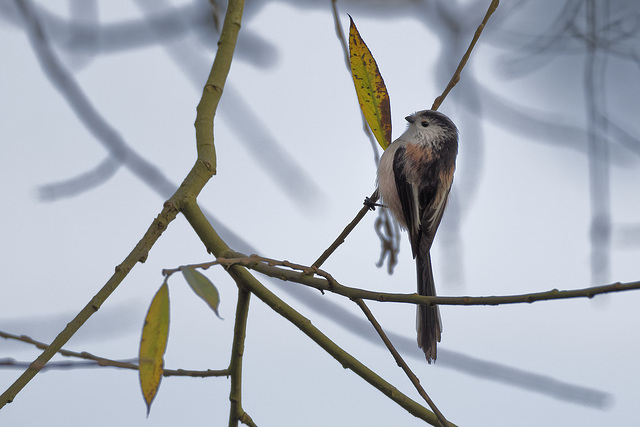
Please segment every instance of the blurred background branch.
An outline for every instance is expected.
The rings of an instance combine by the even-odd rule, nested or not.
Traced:
[[[485,136],[488,128],[498,128],[512,138],[526,137],[529,144],[553,147],[559,158],[566,151],[579,154],[576,164],[565,164],[563,177],[574,189],[563,196],[570,204],[576,194],[589,194],[588,224],[582,227],[591,248],[591,277],[594,284],[616,281],[612,252],[634,253],[640,246],[640,222],[633,208],[624,219],[615,209],[616,197],[620,197],[620,175],[637,168],[640,152],[637,122],[637,77],[640,22],[637,2],[621,1],[570,0],[560,2],[523,0],[502,3],[478,48],[486,50],[468,64],[469,70],[445,107],[463,127],[460,164],[450,204],[438,241],[443,253],[434,261],[448,293],[460,293],[461,288],[487,279],[464,279],[472,254],[467,247],[477,230],[465,225],[479,202],[493,196],[479,193],[492,166],[486,153],[499,142]],[[75,0],[68,2],[68,14],[45,1],[33,5],[44,29],[33,46],[46,76],[81,122],[106,149],[107,155],[79,159],[75,169],[64,169],[72,178],[52,181],[39,189],[42,200],[56,201],[109,185],[124,168],[163,199],[177,188],[159,165],[142,153],[155,142],[123,136],[120,127],[75,77],[81,70],[103,67],[106,56],[119,61],[121,55],[159,47],[191,84],[199,90],[219,35],[219,18],[226,8],[223,1],[194,0],[177,5],[167,2],[136,1],[139,13],[106,20],[103,2]],[[324,179],[309,172],[310,167],[292,155],[296,143],[308,137],[268,120],[265,111],[255,108],[258,99],[238,81],[229,82],[220,116],[248,153],[291,204],[305,215],[323,214],[330,199]],[[371,49],[380,54],[408,47],[406,58],[411,61],[424,56],[439,55],[435,71],[425,70],[422,77],[437,88],[443,88],[489,2],[402,1],[376,2],[338,1],[340,9],[367,19],[385,22],[407,18],[432,31],[440,45],[425,45],[407,39],[406,45],[377,45]],[[443,348],[437,365],[482,378],[506,383],[563,399],[604,408],[611,402],[610,394],[528,371]],[[272,1],[254,1],[248,5],[247,22],[238,43],[238,67],[255,68],[271,74],[286,58],[271,33],[260,33],[251,23]],[[317,314],[367,340],[378,341],[366,322],[338,304],[306,289],[272,283],[276,288]],[[247,253],[259,252],[255,243],[244,240],[240,227],[223,228],[219,219],[207,215],[232,248]],[[331,2],[299,1],[277,2],[307,13],[324,14],[326,28],[330,28]],[[533,86],[526,96],[511,94],[481,79],[487,68],[508,84],[515,81]],[[1,2],[0,19],[21,31],[27,31],[13,2]],[[398,228],[379,218],[374,226],[389,236],[385,242],[397,249]],[[403,354],[418,355],[412,338],[390,334]],[[543,180],[555,158],[531,164],[531,175]],[[495,213],[512,204],[509,194],[497,189],[501,195],[491,199]],[[563,238],[551,231],[539,237],[553,247]],[[318,132],[321,116],[308,118],[306,133]],[[342,149],[338,144],[362,144],[362,141],[326,141],[334,154]],[[564,207],[541,202],[539,209],[560,215]],[[522,218],[522,229],[541,222],[535,211],[532,218]],[[416,91],[424,88],[418,83],[406,67]],[[36,323],[45,333],[50,325],[45,320]],[[424,93],[420,100],[433,99],[433,93]],[[338,228],[320,232],[332,237]],[[502,263],[502,255],[496,254],[496,265]],[[635,75],[619,64],[633,67]],[[397,110],[394,115],[400,117],[407,112]],[[324,166],[333,173],[339,173],[328,164]],[[363,178],[373,184],[373,174]],[[564,105],[556,99],[572,99]],[[512,179],[504,174],[502,184]],[[48,144],[58,142],[54,134]],[[495,272],[503,267],[487,266]],[[529,262],[539,267],[537,258]],[[581,170],[581,159],[588,168]],[[395,265],[395,256],[387,266]],[[351,175],[354,181],[363,177]]]

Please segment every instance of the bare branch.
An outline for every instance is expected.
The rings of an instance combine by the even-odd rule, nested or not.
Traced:
[[[225,258],[219,257],[216,262],[228,267],[235,264],[239,264],[271,277],[298,283],[315,288],[322,291],[328,291],[354,299],[360,298],[369,300],[417,304],[427,304],[467,306],[489,305],[493,306],[511,304],[531,303],[539,301],[581,298],[592,298],[596,295],[635,290],[640,290],[640,281],[624,283],[618,282],[607,285],[571,290],[563,290],[553,289],[548,291],[515,295],[493,296],[460,296],[456,297],[434,296],[424,296],[412,294],[387,293],[367,290],[346,286],[339,283],[328,273],[313,266],[306,266],[285,261],[280,261],[253,255],[248,257],[242,253],[233,258]],[[312,273],[321,277],[312,277]]]
[[[373,326],[392,355],[397,363],[408,377],[418,392],[436,415],[442,427],[450,427],[450,424],[429,396],[421,385],[419,380],[400,355],[384,332],[381,326],[362,299],[354,299],[353,301],[359,306]]]
[[[441,95],[436,98],[431,108],[433,110],[437,110],[448,94],[459,81],[460,79],[460,75],[466,64],[474,47],[478,40],[486,24],[499,5],[499,0],[492,0],[492,1],[482,22],[476,31],[469,47],[462,58],[456,70],[447,86]]]
[[[41,372],[52,369],[68,368],[91,367],[113,367],[134,370],[139,370],[139,365],[135,363],[126,361],[119,361],[96,356],[87,352],[76,352],[63,349],[59,349],[57,353],[64,356],[84,359],[90,362],[84,363],[75,361],[67,362],[50,362],[40,368]],[[174,376],[184,376],[204,378],[209,377],[229,376],[229,369],[217,370],[206,370],[164,369],[163,376],[167,377]],[[20,336],[0,331],[0,337],[19,341],[33,345],[38,348],[44,350],[50,347],[47,344],[33,339],[24,335]],[[11,359],[1,359],[0,366],[20,368],[27,368],[32,364],[27,362],[18,362]]]
[[[229,426],[238,426],[238,421],[242,421],[245,416],[253,423],[251,419],[244,411],[242,407],[242,373],[244,349],[246,334],[246,330],[251,293],[244,289],[238,286],[238,298],[236,306],[234,337],[229,368],[229,372],[231,380],[229,399],[231,403],[230,405]],[[243,421],[247,425],[248,423]]]
[[[230,67],[240,26],[240,19],[236,16],[229,18],[231,6],[227,12],[218,50],[198,108],[198,115],[196,121],[196,140],[198,152],[198,159],[181,186],[164,206],[162,211],[153,222],[140,241],[117,268],[114,274],[92,299],[76,316],[30,366],[0,397],[0,408],[12,401],[15,397],[38,372],[99,308],[120,284],[137,263],[145,261],[149,251],[167,227],[176,217],[179,210],[190,200],[194,200],[215,171],[215,154],[213,150],[213,137],[212,130],[214,117]],[[51,66],[51,71],[56,73],[57,78],[62,78],[61,82],[69,84],[69,90],[80,95],[79,100],[86,100],[73,81],[65,78],[65,72],[47,45],[43,30],[29,0],[16,0],[17,5],[27,25],[29,37],[35,49],[39,51],[43,66]],[[237,0],[231,4],[243,6],[242,0]],[[97,114],[91,109],[89,114]],[[93,108],[88,103],[87,108]]]
[[[365,202],[365,206],[362,207],[355,217],[345,228],[334,241],[312,265],[317,268],[321,266],[342,243],[344,243],[345,239],[364,217],[371,208]],[[377,188],[368,200],[374,203],[378,200],[379,196]]]

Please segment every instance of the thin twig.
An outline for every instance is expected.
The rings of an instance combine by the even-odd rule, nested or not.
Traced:
[[[150,249],[160,237],[167,226],[177,215],[177,210],[173,204],[167,203],[161,213],[153,222],[143,237],[120,265],[116,266],[116,271],[92,299],[58,335],[54,340],[19,377],[12,385],[8,387],[0,397],[0,408],[13,401],[15,397],[62,347],[78,330],[102,305],[121,283],[135,265],[139,262],[145,260]]]
[[[345,240],[350,233],[363,218],[370,209],[366,204],[360,210],[353,220],[349,223],[338,237],[334,241],[312,265],[312,267],[319,268],[332,254]],[[377,188],[368,200],[375,203],[379,197]]]
[[[499,0],[492,0],[492,1],[482,22],[477,29],[468,49],[462,58],[456,70],[444,91],[441,95],[436,98],[431,108],[433,110],[437,110],[448,94],[459,81],[461,73],[467,62],[473,49],[490,17],[495,11],[499,4]]]
[[[183,265],[176,268],[170,269],[163,269],[161,273],[167,279],[172,275],[178,272],[180,272],[187,268],[194,269],[200,268],[206,270],[212,266],[220,264],[218,260],[202,263]]]
[[[94,362],[88,366],[112,367],[139,371],[139,365],[131,362],[113,360],[97,356],[87,352],[76,352],[64,349],[59,349],[57,353],[64,356],[78,358]],[[164,369],[163,377],[178,376],[200,377],[198,378],[210,377],[229,376],[229,369],[217,370],[204,370]],[[50,347],[48,344],[33,339],[24,335],[19,336],[2,331],[0,331],[0,337],[7,339],[11,339],[33,345],[38,348],[44,350]],[[48,363],[40,368],[40,372],[53,368],[75,368],[80,367],[79,362],[70,362],[68,363]],[[24,367],[25,363],[4,359],[3,366],[14,367]],[[31,363],[26,363],[27,368]]]
[[[376,224],[376,230],[378,231],[378,224],[384,224],[384,228],[389,231],[388,240],[378,232],[382,242],[383,250],[378,267],[382,267],[385,256],[389,252],[389,271],[392,272],[396,262],[397,245],[389,245],[388,242],[395,242],[399,240],[399,229],[395,220],[389,215],[381,211]],[[342,28],[337,7],[337,0],[332,0],[332,11],[335,24],[336,34],[342,48],[344,55],[346,67],[350,74],[352,73],[351,66],[351,60],[348,43]],[[320,267],[344,240],[366,213],[366,209],[362,208],[356,217],[330,247],[314,262],[313,266]],[[380,158],[378,151],[378,145],[376,139],[369,126],[361,108],[360,113],[363,131],[369,140],[373,152],[375,165],[378,165]],[[374,195],[370,199],[374,202],[379,198],[377,189]]]
[[[352,299],[359,306],[373,326],[392,355],[398,365],[406,374],[418,392],[428,404],[437,417],[442,427],[450,427],[450,424],[429,396],[421,385],[418,378],[409,367],[395,348],[372,313],[362,299]]]
[[[348,70],[350,71],[350,58],[348,45],[343,31],[337,7],[337,0],[332,0],[332,8],[333,16],[335,24],[336,35],[342,47],[345,58],[345,63]]]

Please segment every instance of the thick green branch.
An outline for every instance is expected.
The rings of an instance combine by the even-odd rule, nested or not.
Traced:
[[[231,65],[241,24],[244,6],[244,0],[230,0],[228,6],[227,11],[218,43],[218,48],[210,74],[204,87],[201,100],[197,107],[197,114],[195,124],[198,147],[198,159],[207,163],[212,173],[216,174],[216,159],[213,130],[213,121]]]

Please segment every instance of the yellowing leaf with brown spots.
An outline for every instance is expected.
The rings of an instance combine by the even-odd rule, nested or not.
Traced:
[[[375,60],[367,46],[361,37],[353,21],[350,16],[350,30],[349,39],[350,61],[351,70],[360,106],[367,122],[379,144],[385,149],[391,142],[391,122],[390,103],[387,90]]]
[[[153,298],[148,312],[145,321],[142,333],[139,356],[139,368],[140,380],[143,396],[147,405],[147,416],[149,413],[151,404],[157,393],[162,378],[164,362],[163,358],[166,348],[169,329],[169,300],[168,285],[164,283]]]

